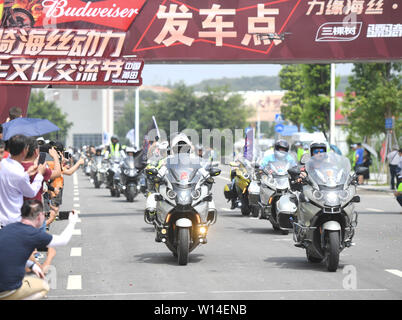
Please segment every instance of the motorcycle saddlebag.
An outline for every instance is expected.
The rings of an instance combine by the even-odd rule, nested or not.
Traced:
[[[230,184],[226,184],[224,188],[224,195],[227,200],[230,200],[236,197],[236,193],[235,192],[232,188],[232,185]]]
[[[256,181],[252,181],[249,186],[248,191],[248,195],[249,205],[256,206],[258,206],[260,198],[260,187]]]

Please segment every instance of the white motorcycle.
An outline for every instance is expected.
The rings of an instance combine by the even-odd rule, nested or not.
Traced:
[[[187,154],[179,154],[174,156],[167,158],[166,165],[162,166],[159,171],[156,168],[146,169],[146,175],[152,179],[155,185],[155,193],[148,198],[147,203],[154,202],[156,203],[149,205],[154,207],[156,211],[155,219],[151,222],[146,220],[147,223],[153,223],[156,231],[156,241],[164,243],[178,260],[179,265],[187,265],[189,253],[195,249],[198,245],[207,243],[207,235],[209,226],[214,224],[217,219],[217,212],[213,202],[211,189],[214,182],[213,177],[218,176],[221,170],[211,166],[206,170],[202,167],[198,158],[194,158]]]
[[[292,185],[300,190],[297,219],[293,224],[295,246],[305,248],[308,261],[318,263],[325,260],[328,271],[334,272],[338,269],[340,252],[345,248],[353,245],[352,241],[357,223],[357,213],[354,208],[354,202],[360,202],[360,198],[356,193],[357,175],[351,172],[351,167],[349,159],[331,152],[327,154],[317,154],[305,163],[306,176],[301,183],[295,182],[300,176],[300,169],[295,168],[288,170],[293,180]],[[367,168],[360,168],[356,174],[363,174]]]

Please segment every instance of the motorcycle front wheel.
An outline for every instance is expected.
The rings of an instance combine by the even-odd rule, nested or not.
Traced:
[[[340,246],[340,236],[339,231],[328,231],[328,234],[326,250],[326,264],[328,271],[332,272],[336,272],[337,269],[339,264]]]
[[[178,232],[177,251],[177,256],[179,265],[187,265],[188,261],[189,249],[189,244],[190,240],[189,233],[189,229],[187,228],[179,228]]]

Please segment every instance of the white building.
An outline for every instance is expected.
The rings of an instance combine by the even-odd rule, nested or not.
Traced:
[[[80,147],[84,145],[97,145],[109,143],[109,139],[114,131],[114,114],[113,89],[81,89],[57,88],[55,89],[44,89],[45,99],[49,101],[54,101],[63,113],[67,114],[67,121],[72,123],[72,127],[69,130],[65,142],[66,147]]]

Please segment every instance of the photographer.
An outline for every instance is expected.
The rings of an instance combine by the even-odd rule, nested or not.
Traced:
[[[66,175],[71,176],[80,166],[80,165],[84,163],[84,159],[82,158],[73,165],[74,166],[65,165],[66,160],[64,156],[64,147],[61,142],[57,142],[53,143],[49,142],[49,146],[54,144],[55,151],[56,149],[58,156],[58,161],[47,161],[48,166],[52,169],[54,169],[56,165],[56,162],[61,166],[61,175],[50,182],[50,188],[54,190],[50,192],[50,204],[56,211],[56,215],[58,214],[62,201],[64,182],[63,176]]]

